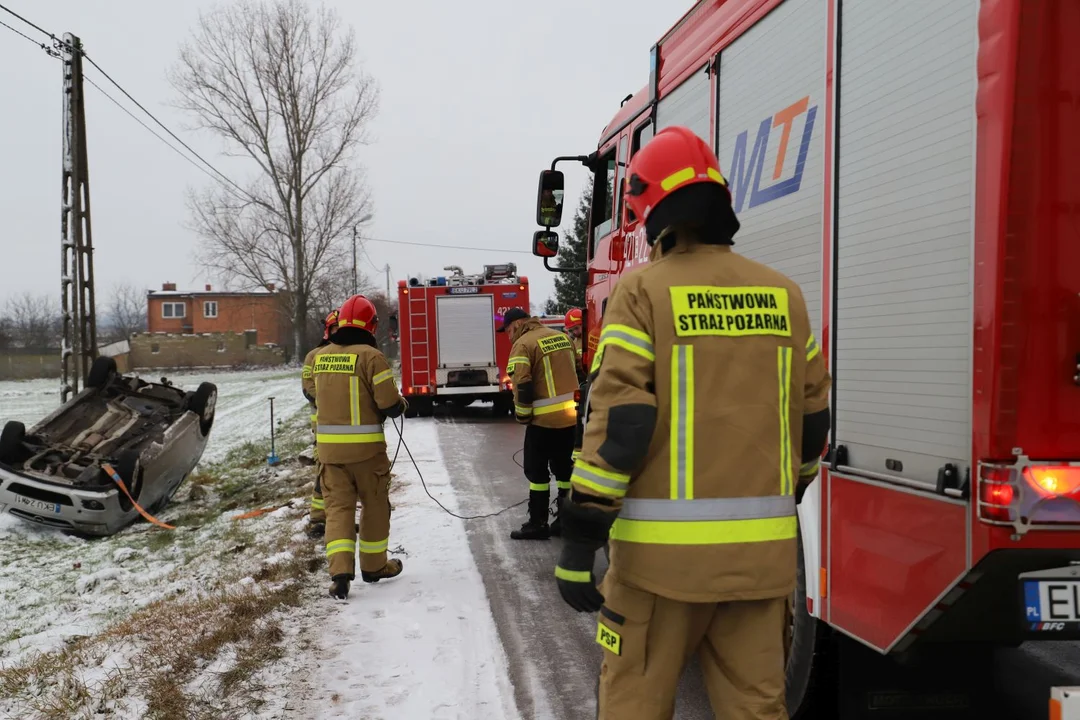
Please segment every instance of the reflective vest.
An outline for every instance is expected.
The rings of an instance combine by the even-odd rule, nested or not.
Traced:
[[[574,394],[578,387],[578,377],[573,346],[566,334],[543,326],[536,318],[529,318],[517,329],[506,370],[512,379],[515,399],[515,417],[520,423],[552,428],[572,427],[576,421],[576,405]]]
[[[704,245],[684,236],[663,257],[621,278],[609,300],[592,368],[598,372],[588,394],[587,424],[572,479],[577,502],[587,502],[590,495],[615,501],[611,562],[622,577],[651,592],[685,602],[710,602],[780,597],[794,589],[797,522],[794,493],[801,465],[802,415],[826,409],[831,382],[811,329],[805,301],[797,284],[776,271],[732,252],[728,246]]]

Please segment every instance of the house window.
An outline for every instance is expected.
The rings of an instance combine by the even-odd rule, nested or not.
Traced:
[[[224,342],[219,341],[217,344],[217,352],[222,353],[226,352],[226,346]]]
[[[203,305],[204,313],[204,318],[218,318],[218,305],[217,301],[204,301]]]
[[[183,303],[166,302],[162,304],[162,318],[182,318],[186,317],[186,305]]]

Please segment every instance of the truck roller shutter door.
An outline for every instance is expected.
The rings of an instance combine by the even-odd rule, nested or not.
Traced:
[[[848,448],[848,466],[932,485],[945,462],[968,468],[971,454],[972,276],[975,110],[978,0],[922,0],[883,4],[874,0],[842,0],[840,34],[837,252],[838,256],[836,346],[836,442]]]

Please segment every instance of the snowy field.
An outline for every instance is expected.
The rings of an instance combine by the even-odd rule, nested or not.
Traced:
[[[444,514],[424,493],[416,470],[403,450],[394,469],[391,551],[406,565],[400,578],[370,586],[357,581],[347,602],[330,599],[322,544],[303,535],[314,472],[295,460],[310,438],[295,369],[273,371],[173,374],[170,379],[187,388],[209,380],[220,388],[216,423],[202,464],[161,517],[178,528],[171,532],[140,522],[111,538],[87,540],[0,516],[0,593],[6,608],[0,619],[0,718],[198,718],[320,719],[324,718],[510,720],[518,718],[505,657],[461,521]],[[410,420],[405,436],[432,493],[451,509],[457,508],[432,421]],[[56,381],[0,382],[0,420],[17,419],[30,425],[57,404]],[[267,468],[269,397],[274,395],[282,466]]]

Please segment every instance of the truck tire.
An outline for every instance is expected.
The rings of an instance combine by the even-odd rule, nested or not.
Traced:
[[[13,464],[23,459],[24,449],[23,443],[26,435],[24,423],[16,421],[8,421],[0,434],[0,462],[7,464]]]
[[[405,418],[409,419],[417,417],[420,400],[416,398],[406,398],[408,406],[404,413]]]
[[[92,388],[103,388],[117,375],[117,366],[115,360],[110,357],[97,357],[92,364],[86,382],[86,386]]]
[[[806,569],[804,564],[802,534],[800,526],[797,538],[797,580],[792,599],[790,626],[790,646],[786,660],[786,702],[791,720],[806,720],[817,716],[823,705],[829,703],[826,678],[830,663],[835,661],[834,653],[830,652],[832,640],[829,628],[808,613],[806,601]],[[827,711],[822,717],[830,716]]]
[[[421,417],[432,417],[434,413],[434,402],[430,399],[425,398],[418,401],[417,413]]]
[[[214,384],[204,382],[199,385],[192,397],[188,408],[199,416],[200,431],[204,437],[208,435],[213,425],[216,412],[217,389]]]

